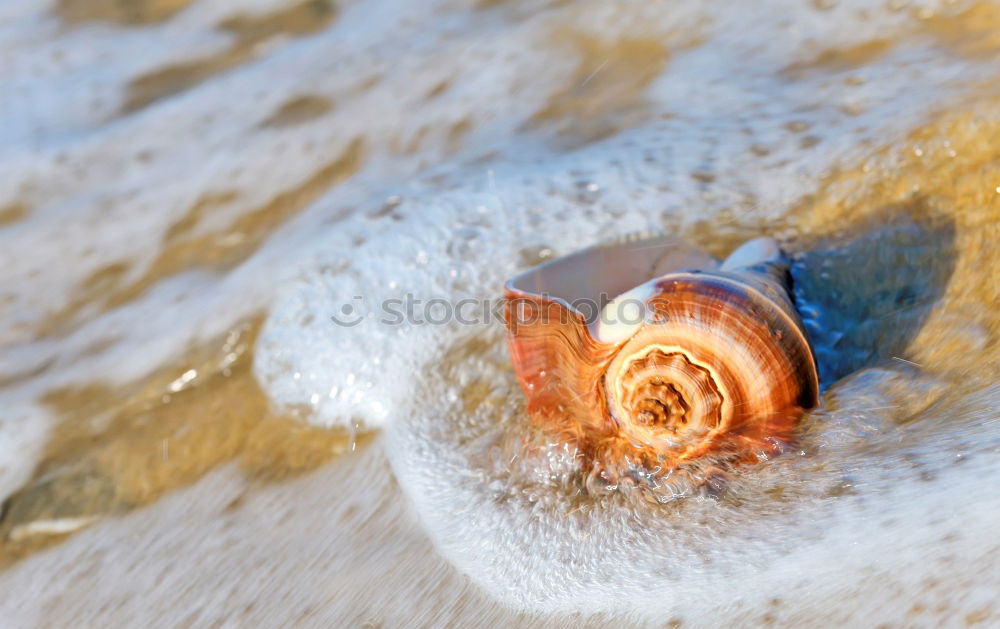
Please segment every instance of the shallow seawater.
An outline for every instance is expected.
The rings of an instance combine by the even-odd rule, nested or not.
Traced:
[[[992,626],[998,624],[1000,493],[1000,283],[1000,3],[952,1],[770,1],[762,3],[490,1],[164,0],[17,2],[0,6],[0,265],[0,499],[0,616],[8,626],[583,626],[626,623],[654,626]],[[823,389],[821,406],[804,417],[794,450],[772,460],[728,471],[725,485],[660,504],[630,492],[585,490],[572,454],[528,421],[494,308],[508,276],[611,236],[669,231],[721,257],[747,238],[770,233],[791,255],[795,297],[816,349]],[[460,302],[467,322],[429,323]]]

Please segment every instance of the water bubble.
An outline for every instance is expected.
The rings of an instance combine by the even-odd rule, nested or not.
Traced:
[[[455,231],[453,236],[447,247],[448,255],[453,259],[470,261],[476,259],[479,247],[478,242],[481,236],[480,230],[474,227],[461,227]]]

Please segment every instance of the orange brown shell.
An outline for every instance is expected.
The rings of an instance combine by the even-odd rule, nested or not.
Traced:
[[[628,466],[662,474],[696,461],[756,461],[772,456],[793,439],[796,425],[804,411],[817,406],[818,382],[812,351],[783,282],[783,267],[772,260],[752,268],[716,268],[718,263],[698,251],[670,239],[658,238],[653,245],[626,241],[587,250],[517,277],[506,285],[506,316],[510,353],[533,420],[576,448],[587,467],[599,469],[611,483]],[[580,294],[578,275],[591,271],[598,285],[646,284],[637,294],[644,304],[644,320],[609,339],[593,319],[557,291],[569,288],[573,296]],[[623,257],[644,258],[664,253],[654,249],[669,250],[669,266],[682,266],[662,274],[664,264],[618,264]],[[588,266],[588,259],[597,256],[602,263]]]

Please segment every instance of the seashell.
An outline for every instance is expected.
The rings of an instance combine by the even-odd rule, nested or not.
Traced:
[[[774,239],[760,238],[744,243],[723,262],[670,236],[631,237],[596,246],[548,262],[516,276],[507,283],[505,312],[511,358],[533,420],[576,448],[586,467],[610,484],[634,476],[657,477],[694,464],[707,467],[721,461],[756,461],[775,456],[793,437],[799,417],[818,403],[818,378],[812,350],[789,295],[787,262]]]

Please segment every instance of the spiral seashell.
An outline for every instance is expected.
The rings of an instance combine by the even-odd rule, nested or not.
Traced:
[[[707,465],[720,461],[756,461],[776,455],[792,438],[799,417],[818,403],[818,379],[812,351],[788,293],[786,260],[774,240],[762,237],[745,243],[722,262],[691,246],[667,236],[629,238],[597,246],[549,262],[514,277],[506,285],[506,319],[511,356],[533,420],[576,448],[587,466],[613,484],[627,471],[643,470],[642,474],[664,474],[691,463]]]

